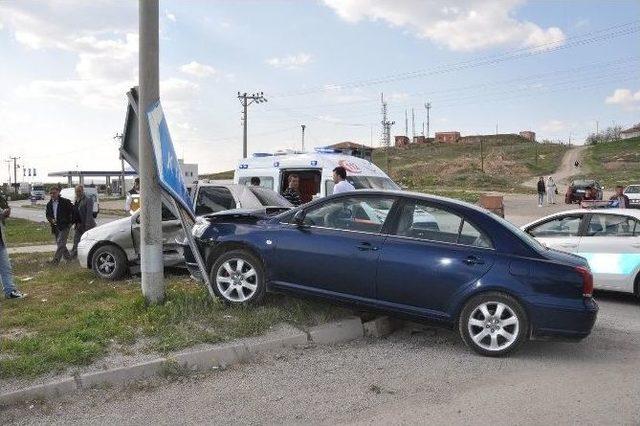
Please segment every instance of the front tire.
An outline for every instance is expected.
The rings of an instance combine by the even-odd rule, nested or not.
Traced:
[[[478,353],[485,356],[500,357],[508,354],[516,350],[527,339],[529,327],[528,320],[526,313],[518,301],[508,295],[497,292],[492,292],[473,297],[465,305],[461,312],[458,323],[459,332],[465,344]]]
[[[246,250],[239,249],[230,251],[225,253],[218,258],[213,265],[210,272],[210,280],[214,293],[225,303],[229,305],[252,305],[259,304],[265,296],[266,288],[264,268],[261,260],[250,252]]]
[[[118,280],[124,277],[128,271],[128,263],[126,255],[120,247],[110,244],[98,248],[93,254],[91,260],[91,265],[94,272],[99,278],[107,280]]]

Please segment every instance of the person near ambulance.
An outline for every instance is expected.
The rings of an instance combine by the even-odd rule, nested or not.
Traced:
[[[129,190],[126,197],[124,210],[127,212],[133,212],[137,211],[140,207],[139,201],[140,187],[140,182],[139,178],[135,178],[133,188]]]
[[[346,192],[355,191],[355,187],[351,183],[346,180],[347,175],[346,170],[343,166],[339,166],[333,169],[333,181],[334,183],[333,194],[337,194]]]

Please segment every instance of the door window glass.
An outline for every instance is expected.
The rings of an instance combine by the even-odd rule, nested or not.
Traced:
[[[384,223],[395,200],[389,197],[350,197],[330,201],[313,207],[306,211],[304,224],[312,226],[377,233],[381,232]]]
[[[580,224],[583,215],[573,215],[571,216],[562,216],[543,223],[532,228],[527,232],[535,237],[561,237],[578,236]]]
[[[621,236],[619,237],[637,235],[640,230],[635,219],[629,217],[616,215],[594,214],[591,217],[587,233],[587,236],[591,236],[595,237],[602,236]]]
[[[258,186],[265,188],[273,190],[274,188],[274,181],[273,177],[269,176],[257,176],[260,180],[260,185]],[[253,177],[240,177],[238,180],[238,184],[247,186],[251,185],[251,178]]]
[[[466,221],[459,215],[424,202],[409,202],[402,209],[398,223],[397,235],[425,240],[468,245],[488,248],[492,247],[490,240],[480,231],[470,223]]]
[[[236,208],[236,203],[229,189],[224,187],[208,186],[203,186],[198,190],[196,205],[196,215],[202,215]]]

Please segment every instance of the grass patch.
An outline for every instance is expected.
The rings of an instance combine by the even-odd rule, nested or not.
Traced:
[[[54,238],[51,233],[51,228],[47,223],[41,222],[36,222],[24,219],[14,218],[8,218],[6,222],[6,235],[8,246],[30,245],[53,244]]]
[[[273,326],[284,321],[304,328],[347,315],[348,311],[323,303],[271,294],[263,305],[253,308],[227,307],[209,297],[208,293],[183,274],[167,274],[167,299],[163,306],[146,307],[140,292],[139,278],[116,282],[101,281],[75,263],[53,268],[45,263],[47,257],[42,255],[14,255],[12,259],[18,286],[29,295],[25,300],[0,302],[0,354],[0,378],[15,377],[34,377],[45,373],[59,371],[70,366],[88,365],[106,355],[117,344],[125,354],[139,338],[146,338],[144,350],[165,353],[201,343],[214,343],[263,334]]]
[[[409,189],[423,192],[448,191],[452,188],[458,190],[475,192],[486,191],[496,191],[510,193],[531,192],[520,184],[533,176],[550,174],[558,168],[568,147],[557,144],[532,143],[514,135],[485,136],[483,144],[484,158],[484,171],[482,171],[479,142],[470,142],[451,144],[413,144],[404,148],[374,149],[373,160],[377,165],[388,173],[393,180]]]
[[[584,153],[583,158],[583,163],[589,171],[589,175],[579,175],[578,178],[594,178],[598,180],[608,189],[613,189],[617,184],[626,185],[633,183],[640,183],[640,137],[630,139],[601,143],[595,145],[591,145]]]

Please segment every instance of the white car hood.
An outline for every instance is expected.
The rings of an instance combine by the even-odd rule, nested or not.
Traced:
[[[126,232],[131,232],[131,228],[133,216],[129,216],[105,224],[94,228],[84,233],[82,238],[93,240],[108,240],[115,235]]]

